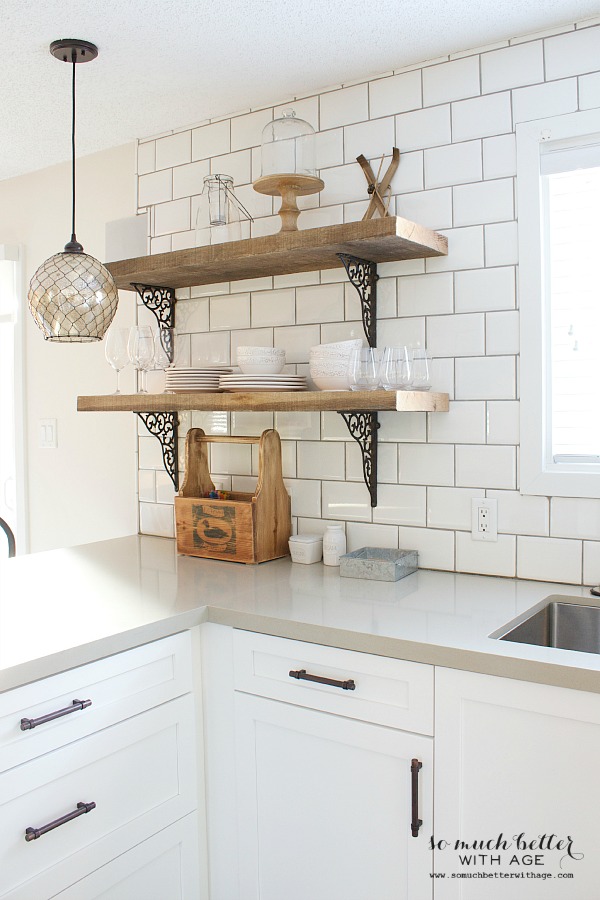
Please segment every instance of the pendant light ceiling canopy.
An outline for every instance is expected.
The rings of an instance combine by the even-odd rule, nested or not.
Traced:
[[[93,44],[84,40],[65,39],[52,42],[50,52],[56,59],[72,64],[72,234],[63,251],[52,256],[39,267],[31,280],[28,295],[29,308],[36,323],[43,333],[45,339],[58,342],[88,342],[101,340],[115,314],[118,301],[118,292],[112,276],[100,262],[85,252],[76,237],[75,228],[75,99],[76,65],[96,59],[99,49]]]

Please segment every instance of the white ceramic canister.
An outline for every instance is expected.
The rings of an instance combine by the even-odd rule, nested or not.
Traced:
[[[327,527],[323,540],[323,561],[325,565],[336,566],[340,566],[340,557],[346,553],[346,538],[343,526],[339,525],[331,525]]]
[[[297,563],[311,564],[319,562],[322,558],[323,544],[322,536],[317,534],[292,535],[289,540],[289,545],[292,562]]]

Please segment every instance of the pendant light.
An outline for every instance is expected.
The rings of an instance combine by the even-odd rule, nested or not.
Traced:
[[[116,313],[118,294],[114,280],[106,268],[95,258],[85,253],[75,234],[75,99],[76,65],[93,60],[98,56],[98,48],[93,44],[82,40],[65,39],[52,42],[50,52],[57,60],[72,64],[72,234],[63,251],[52,256],[39,267],[31,280],[28,295],[29,307],[35,321],[47,340],[59,342],[88,342],[101,340]]]

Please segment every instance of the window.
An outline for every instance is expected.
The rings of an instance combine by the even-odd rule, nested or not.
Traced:
[[[600,111],[590,111],[517,126],[519,233],[519,275],[521,323],[521,492],[526,493],[565,496],[600,497],[600,283],[598,255],[600,248]]]

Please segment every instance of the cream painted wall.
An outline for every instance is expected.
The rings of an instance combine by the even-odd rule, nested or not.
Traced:
[[[130,414],[85,414],[76,412],[76,395],[108,393],[115,389],[115,374],[104,359],[104,342],[93,344],[51,344],[45,341],[29,313],[25,294],[22,301],[25,324],[25,404],[29,550],[37,551],[79,544],[137,532],[136,490],[136,418]],[[24,247],[25,285],[43,260],[62,249],[70,235],[70,165],[63,164],[0,182],[0,243],[18,243]],[[104,260],[105,222],[135,214],[136,208],[135,147],[132,143],[79,159],[77,170],[77,236],[87,252]],[[39,418],[57,418],[58,448],[54,450],[39,448]],[[126,327],[135,321],[135,302],[130,292],[122,292],[116,322]],[[133,389],[133,373],[127,369],[122,376],[124,389]]]

